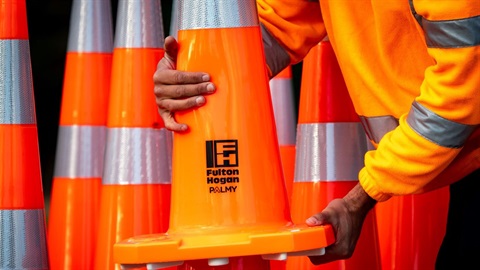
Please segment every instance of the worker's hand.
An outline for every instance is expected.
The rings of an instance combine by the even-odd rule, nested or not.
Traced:
[[[352,256],[358,239],[360,235],[364,220],[367,214],[375,205],[376,201],[369,197],[358,183],[344,198],[332,200],[323,211],[310,217],[306,221],[307,225],[312,226],[331,224],[335,233],[335,243],[325,248],[325,254],[321,256],[310,256],[309,258],[312,263],[316,265],[343,259],[347,259]]]
[[[177,71],[176,66],[178,47],[176,40],[169,35],[165,40],[165,51],[164,56],[158,63],[156,72],[153,77],[154,85],[154,93],[156,97],[156,103],[158,107],[158,111],[164,122],[166,128],[173,131],[184,131],[188,129],[187,124],[177,123],[174,117],[175,111],[184,110],[201,106],[206,103],[203,95],[215,92],[215,86],[211,83],[209,74],[201,72],[193,72]]]

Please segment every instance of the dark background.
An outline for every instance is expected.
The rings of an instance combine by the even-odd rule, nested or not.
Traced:
[[[46,200],[48,200],[51,191],[56,148],[63,82],[64,68],[65,64],[72,0],[26,0],[30,43],[31,58],[37,122],[43,185]],[[166,1],[161,1],[165,37],[169,34],[171,15],[172,0]],[[301,69],[301,63],[292,67],[294,88],[299,89]],[[118,0],[111,0],[113,22],[115,26]]]

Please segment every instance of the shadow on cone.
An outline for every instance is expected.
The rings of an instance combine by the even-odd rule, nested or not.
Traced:
[[[24,0],[3,0],[0,5],[0,153],[1,157],[0,168],[0,269],[49,269],[46,240],[46,230],[45,211],[39,154],[38,133],[36,121],[29,41],[26,12],[26,4]]]
[[[323,41],[311,50],[303,62],[303,68],[297,134],[297,145],[295,175],[292,191],[292,200],[291,209],[293,221],[297,223],[304,222],[310,216],[323,210],[331,200],[345,196],[358,182],[358,173],[363,166],[364,155],[368,148],[366,136],[349,96],[345,83],[332,48],[329,41]],[[317,266],[313,265],[307,257],[292,257],[287,259],[287,269],[295,270],[320,269],[342,270],[355,269],[381,269],[375,212],[371,211],[366,218],[354,254],[350,259],[337,261]]]
[[[113,34],[110,2],[106,0],[74,0],[72,6],[68,47],[64,80],[60,121],[48,226],[49,259],[51,269],[93,269],[99,215],[100,192],[106,133],[106,125],[113,44]]]
[[[435,269],[435,261],[445,233],[447,220],[449,197],[449,191],[448,186],[428,193],[413,195],[409,195],[398,197],[393,197],[387,201],[376,206],[379,240],[382,257],[382,269],[409,270],[413,269],[424,270],[431,270]]]
[[[109,102],[105,156],[101,195],[99,229],[95,260],[95,270],[120,269],[120,265],[115,265],[113,259],[113,245],[118,241],[135,235],[161,233],[167,231],[170,212],[171,172],[171,159],[172,133],[165,129],[156,107],[153,92],[153,82],[152,77],[164,52],[163,48],[164,42],[160,0],[146,0],[140,1],[120,0],[118,5]]]
[[[206,105],[195,109],[176,113],[177,121],[190,125],[190,129],[182,133],[174,133],[172,167],[172,204],[169,228],[166,234],[138,236],[123,240],[115,245],[115,262],[124,265],[144,263],[149,267],[160,267],[165,263],[207,259],[221,265],[229,264],[229,258],[261,255],[266,260],[301,251],[321,252],[334,241],[333,232],[330,226],[310,227],[292,224],[281,165],[279,149],[271,100],[255,1],[219,2],[210,6],[207,1],[187,0],[179,1],[180,15],[178,36],[179,46],[177,69],[187,71],[204,71],[211,74],[212,81],[217,87],[215,94],[207,97]],[[207,20],[206,15],[217,20]]]

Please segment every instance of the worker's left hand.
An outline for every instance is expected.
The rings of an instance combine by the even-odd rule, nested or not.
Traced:
[[[309,256],[310,260],[314,265],[322,264],[338,260],[350,258],[353,254],[357,241],[360,235],[363,223],[367,214],[375,205],[376,201],[369,197],[358,183],[344,198],[332,200],[323,211],[312,216],[306,220],[307,225],[312,226],[316,226],[330,224],[333,228],[335,235],[335,243],[325,248],[325,254],[320,256]]]

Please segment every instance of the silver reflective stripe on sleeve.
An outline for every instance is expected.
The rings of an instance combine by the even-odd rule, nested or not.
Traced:
[[[413,14],[425,33],[426,42],[428,47],[433,48],[451,48],[468,47],[480,45],[480,16],[451,20],[434,21],[428,20],[416,13],[412,0],[409,0],[411,9]]]
[[[45,241],[46,235],[43,210],[31,209],[33,210],[0,210],[0,269],[41,269],[48,270],[47,248]]]
[[[294,145],[296,138],[296,117],[294,105],[294,99],[291,79],[285,78],[274,78],[269,81],[270,86],[271,96],[274,113],[276,127],[278,140],[280,146],[287,145]]]
[[[68,44],[68,52],[88,52],[111,53],[113,48],[113,35],[110,0],[91,0],[89,1],[73,1],[72,8],[72,12],[70,20],[70,26]]]
[[[56,154],[56,160],[54,174],[55,177],[73,178],[101,178],[103,170],[105,142],[106,138],[106,128],[102,126],[60,126]]]
[[[102,183],[105,185],[123,185],[146,184],[171,184],[171,165],[172,145],[173,133],[166,129],[134,128],[107,128],[107,135],[106,156]]]
[[[298,125],[297,135],[298,139],[296,145],[296,161],[294,182],[340,181],[347,181],[358,180],[358,174],[364,163],[364,155],[367,150],[366,136],[360,123],[351,122],[353,123],[340,123],[302,124]]]
[[[115,48],[164,48],[164,40],[163,21],[160,0],[144,0],[140,1],[136,0],[125,0],[119,2],[115,35],[115,40],[114,44]]]
[[[272,73],[272,77],[279,73],[290,64],[290,57],[286,51],[278,42],[268,31],[262,23],[261,25],[262,39],[264,47],[264,51],[267,65]]]
[[[178,6],[179,10],[178,17],[179,15],[179,30],[218,28],[232,28],[256,26],[259,25],[256,6],[256,2],[252,1],[236,0],[238,1],[226,0],[179,0]]]
[[[371,117],[359,116],[361,122],[369,139],[373,141],[374,143],[378,144],[385,134],[393,130],[397,127],[399,123],[398,119],[397,119],[392,116],[383,116]]]
[[[0,124],[36,124],[31,68],[29,45],[29,40],[0,40]]]
[[[449,120],[442,117],[429,110],[417,102],[413,102],[412,106],[409,113],[406,121],[413,130],[426,139],[440,146],[452,148],[458,148],[462,147],[467,139],[477,126],[460,124]]]

